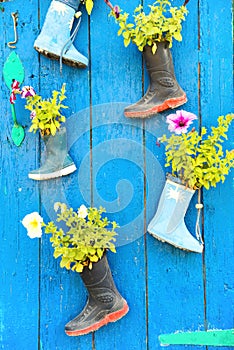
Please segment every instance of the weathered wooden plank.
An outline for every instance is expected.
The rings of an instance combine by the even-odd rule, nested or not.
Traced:
[[[184,252],[156,240],[147,234],[147,240],[143,237],[146,226],[154,214],[164,183],[164,148],[155,146],[156,138],[166,131],[165,118],[169,111],[146,121],[129,120],[122,115],[125,106],[138,100],[142,93],[142,56],[134,45],[124,48],[122,37],[117,38],[118,27],[108,15],[109,10],[102,1],[96,1],[94,10],[90,20],[90,47],[88,41],[88,20],[85,9],[80,30],[75,44],[86,56],[90,48],[91,64],[88,69],[80,70],[63,65],[63,74],[59,74],[59,63],[38,55],[33,48],[33,42],[38,32],[36,28],[39,13],[42,25],[50,0],[40,1],[38,13],[38,1],[27,3],[26,7],[19,6],[19,1],[3,2],[0,7],[0,71],[10,52],[6,45],[14,36],[11,12],[19,10],[19,39],[16,50],[23,62],[25,69],[25,84],[32,85],[45,97],[65,82],[67,87],[67,116],[68,148],[79,170],[65,178],[39,183],[27,179],[28,171],[37,167],[43,145],[39,143],[39,136],[28,133],[21,147],[14,146],[10,137],[12,123],[8,98],[9,92],[3,81],[0,82],[1,114],[0,150],[1,154],[0,241],[0,349],[84,350],[89,349],[103,350],[111,346],[115,349],[160,349],[158,334],[179,331],[193,331],[204,328],[233,328],[234,301],[233,296],[233,236],[233,171],[224,184],[203,193],[205,206],[204,214],[205,253],[202,267],[202,255]],[[48,236],[43,237],[41,244],[35,240],[30,240],[20,222],[26,214],[41,207],[43,216],[47,219],[54,219],[53,203],[61,199],[76,208],[82,203],[106,206],[110,218],[120,222],[117,254],[108,254],[111,269],[118,288],[129,304],[130,312],[122,320],[101,329],[95,334],[72,338],[65,335],[63,326],[80,311],[85,303],[86,293],[78,274],[59,269],[59,261],[54,260]],[[232,74],[232,45],[231,0],[206,1],[190,1],[187,6],[190,12],[184,26],[182,43],[176,42],[172,50],[177,79],[187,93],[188,101],[182,108],[201,115],[202,125],[209,126],[214,124],[218,115],[231,112],[233,87]],[[28,112],[24,110],[24,101],[18,101],[17,112],[20,121],[27,129],[30,123]],[[196,216],[193,209],[196,202],[195,195],[186,216],[188,227],[193,233]],[[120,7],[130,12],[138,5],[138,1],[127,2],[120,0]],[[229,134],[229,144],[231,148],[233,127]],[[145,72],[145,89],[149,82]],[[173,4],[181,5],[182,1],[174,0]],[[144,210],[144,199],[146,199],[146,214]]]
[[[125,317],[113,324],[103,328],[95,333],[95,349],[100,350],[111,347],[116,350],[123,349],[146,349],[145,288],[145,265],[143,232],[144,234],[144,174],[142,124],[137,121],[130,121],[123,116],[123,110],[126,105],[135,102],[141,92],[141,57],[134,46],[124,47],[122,37],[117,37],[118,26],[113,19],[108,17],[109,10],[103,2],[96,2],[94,11],[91,20],[91,46],[92,64],[91,68],[92,104],[92,133],[93,197],[94,205],[101,205],[105,206],[110,217],[120,223],[117,253],[108,255],[110,264],[116,285],[129,304],[130,311]],[[130,13],[138,3],[137,1],[119,1],[119,6]]]
[[[39,307],[38,298],[38,273],[39,267],[38,260],[39,254],[37,241],[31,242],[20,222],[31,209],[32,202],[36,211],[38,207],[38,192],[36,186],[27,179],[27,173],[30,167],[35,166],[36,160],[35,153],[36,145],[35,138],[26,132],[26,137],[21,146],[17,148],[13,143],[11,137],[11,131],[13,124],[9,100],[9,90],[1,78],[1,130],[0,137],[1,169],[0,186],[1,190],[0,203],[0,218],[1,222],[0,241],[0,254],[1,258],[0,271],[0,348],[5,349],[14,349],[18,348],[24,350],[31,348],[37,349],[38,343],[38,311]],[[37,86],[38,65],[31,65],[32,60],[37,63],[37,55],[25,50],[25,45],[32,45],[32,33],[37,24],[37,19],[32,17],[35,9],[32,3],[28,4],[27,9],[20,7],[16,2],[11,3],[1,4],[0,19],[0,28],[1,36],[0,51],[1,55],[0,68],[2,73],[4,63],[12,50],[7,47],[7,42],[12,41],[14,37],[13,24],[11,13],[18,11],[18,40],[15,50],[23,62],[25,73],[24,83],[30,85],[33,81]],[[18,121],[27,129],[30,119],[24,115],[23,101],[17,98],[16,110]]]
[[[233,327],[234,318],[233,277],[233,254],[234,250],[233,237],[233,210],[234,206],[233,195],[234,191],[233,182],[233,171],[228,177],[224,184],[218,184],[216,188],[213,188],[208,191],[204,190],[203,194],[205,207],[204,212],[205,259],[206,287],[206,320],[208,328],[227,329]],[[202,30],[201,41],[201,51],[200,55],[201,65],[201,103],[202,121],[203,125],[209,127],[216,124],[218,115],[224,115],[233,111],[233,77],[232,54],[233,50],[232,31],[232,17],[231,13],[232,1],[219,1],[214,8],[212,1],[207,0],[205,3],[201,2],[200,7],[201,26]],[[233,125],[229,134],[228,148],[233,147]]]
[[[203,296],[202,261],[202,255],[183,251],[167,244],[160,242],[148,234],[147,242],[148,272],[148,327],[149,349],[160,349],[158,337],[161,333],[171,332],[181,330],[195,330],[203,327],[204,321]],[[183,24],[182,36],[183,38],[182,42],[174,42],[172,49],[172,54],[177,81],[187,94],[188,102],[184,105],[178,108],[187,110],[198,115],[198,101],[199,97],[198,82],[198,4],[195,2],[191,2],[187,5],[189,12],[186,20]],[[164,173],[169,170],[164,168],[165,160],[164,154],[165,149],[162,144],[159,148],[156,144],[157,138],[164,133],[168,133],[167,127],[165,121],[167,115],[174,111],[168,110],[146,121],[146,147],[153,153],[155,160],[153,168],[151,158],[146,156],[146,177],[155,182],[154,195],[147,200],[147,225],[156,211],[157,206],[165,181],[165,177]],[[190,232],[195,234],[195,224],[196,214],[194,207],[196,200],[195,195],[186,216],[186,223]],[[173,5],[178,6],[183,3],[180,1],[173,1]]]
[[[90,196],[90,165],[87,161],[86,168],[86,178],[81,178],[79,174],[82,158],[89,153],[90,142],[89,141],[89,111],[82,111],[89,106],[89,68],[83,70],[70,67],[63,64],[61,75],[59,71],[59,62],[40,56],[40,78],[41,94],[49,96],[52,90],[61,88],[62,83],[66,83],[66,91],[67,98],[65,101],[69,108],[66,112],[67,120],[67,124],[68,149],[76,165],[78,170],[74,173],[61,179],[52,180],[39,184],[41,196],[42,212],[48,219],[54,219],[53,206],[54,202],[59,201],[64,201],[73,208],[77,208],[84,202],[83,197],[83,192],[85,192],[85,201],[89,200]],[[85,304],[86,300],[86,296],[84,288],[78,274],[59,268],[59,262],[52,257],[53,252],[49,242],[49,237],[44,237],[42,244],[41,255],[40,288],[40,333],[41,349],[80,349],[92,349],[92,336],[80,337],[69,337],[65,334],[64,329],[65,324],[79,313]],[[78,35],[75,41],[75,45],[84,55],[88,56],[88,25],[87,16],[84,14]],[[42,26],[50,1],[40,1],[40,27]]]

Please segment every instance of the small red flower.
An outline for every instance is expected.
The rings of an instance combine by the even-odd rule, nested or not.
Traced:
[[[12,92],[10,96],[10,103],[12,104],[16,103],[14,102],[16,99],[16,95]]]
[[[12,104],[16,103],[14,102],[16,99],[16,94],[20,94],[20,86],[19,88],[20,83],[17,80],[13,79],[11,86],[11,90],[12,88],[10,98],[10,103]]]

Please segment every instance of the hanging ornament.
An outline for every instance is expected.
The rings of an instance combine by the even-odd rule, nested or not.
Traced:
[[[23,82],[24,78],[24,69],[21,61],[18,55],[13,51],[9,56],[3,67],[3,77],[6,84],[10,91],[11,96],[10,100],[11,104],[11,108],[12,116],[14,124],[12,129],[11,136],[14,143],[17,147],[20,146],[25,136],[24,128],[18,123],[16,116],[14,101],[15,94],[12,88],[14,81],[16,81],[20,84]]]

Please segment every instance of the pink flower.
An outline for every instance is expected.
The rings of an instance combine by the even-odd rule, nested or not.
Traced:
[[[186,133],[189,126],[191,125],[193,120],[197,119],[197,116],[194,114],[183,110],[179,110],[175,112],[177,113],[168,115],[166,121],[169,125],[168,128],[171,132],[175,132],[175,134],[179,134]]]
[[[120,13],[120,11],[119,6],[115,5],[113,8],[114,14],[115,12],[115,16],[118,20]]]
[[[34,87],[28,86],[24,86],[22,89],[21,93],[21,97],[23,98],[27,98],[27,97],[36,95],[36,93],[34,89],[32,88]]]

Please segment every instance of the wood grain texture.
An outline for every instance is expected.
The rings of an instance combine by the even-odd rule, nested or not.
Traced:
[[[70,67],[63,64],[61,75],[60,71],[59,62],[40,56],[40,83],[41,93],[50,95],[52,90],[56,89],[60,89],[62,84],[66,82],[66,94],[67,98],[65,102],[70,108],[65,110],[67,119],[67,140],[69,152],[73,159],[76,165],[78,170],[74,173],[61,179],[57,179],[45,182],[39,184],[41,199],[43,217],[47,217],[48,220],[55,219],[55,214],[53,211],[53,206],[56,201],[66,202],[70,206],[77,209],[83,202],[82,189],[83,191],[85,186],[86,195],[90,197],[90,164],[88,164],[87,173],[87,177],[79,182],[79,172],[80,164],[84,156],[89,153],[90,148],[89,133],[89,112],[82,112],[89,107],[89,69],[81,70]],[[40,335],[41,349],[45,350],[50,349],[78,349],[80,350],[92,348],[92,334],[82,338],[69,337],[65,334],[64,329],[65,324],[76,316],[82,309],[86,302],[86,294],[80,278],[78,274],[65,269],[61,269],[59,265],[59,259],[56,261],[53,257],[53,251],[47,235],[42,242],[41,253],[40,292]],[[81,53],[88,56],[88,25],[87,16],[83,16],[82,21],[78,35],[74,44]],[[39,13],[40,15],[40,27],[41,29],[50,1],[40,1]]]
[[[77,167],[77,172],[64,178],[38,183],[27,178],[28,172],[38,167],[45,157],[44,147],[38,135],[28,133],[30,120],[23,101],[17,102],[17,115],[26,132],[26,138],[19,148],[13,145],[10,135],[12,124],[9,101],[9,91],[1,79],[0,184],[0,349],[33,350],[106,350],[155,350],[161,348],[158,338],[159,334],[210,329],[224,329],[233,328],[234,315],[233,272],[233,201],[234,189],[232,172],[225,183],[203,193],[204,208],[203,227],[205,250],[203,255],[185,252],[158,241],[147,233],[147,225],[155,213],[165,179],[164,148],[156,146],[156,139],[168,130],[164,118],[172,111],[167,111],[144,121],[127,119],[123,114],[124,107],[135,102],[142,96],[148,85],[148,76],[142,61],[142,55],[133,44],[125,49],[122,37],[117,36],[118,27],[113,18],[108,17],[109,9],[103,1],[95,0],[95,6],[90,19],[82,6],[82,21],[75,45],[81,53],[89,57],[89,68],[80,70],[63,65],[63,72],[59,73],[59,63],[39,55],[32,47],[42,25],[51,0],[28,1],[25,7],[20,0],[15,0],[0,5],[0,71],[11,50],[5,44],[13,38],[13,27],[11,12],[19,11],[17,54],[22,60],[25,70],[25,84],[31,85],[44,97],[49,97],[52,91],[60,89],[62,84],[66,83],[68,109],[66,115],[68,149]],[[86,291],[78,274],[59,268],[59,260],[54,259],[48,236],[44,236],[41,241],[29,239],[20,222],[27,213],[40,210],[45,220],[54,220],[53,204],[57,201],[64,201],[75,208],[82,204],[106,207],[109,219],[119,221],[117,254],[108,253],[109,264],[118,289],[129,304],[130,312],[118,322],[110,324],[94,333],[80,337],[68,337],[64,332],[64,325],[81,311],[86,301]],[[172,52],[177,80],[187,93],[188,101],[182,108],[199,115],[199,123],[207,127],[215,123],[218,115],[230,113],[233,109],[232,40],[231,0],[217,0],[214,5],[212,0],[188,2],[189,15],[183,26],[183,42],[174,42]],[[194,233],[196,214],[194,208],[197,199],[195,194],[186,216],[186,222],[190,231]],[[119,0],[120,8],[130,12],[140,3],[136,0],[127,1]],[[229,148],[233,147],[233,127],[229,134]],[[172,5],[180,5],[182,1],[174,0]],[[145,0],[141,3],[146,7],[151,1]],[[186,346],[187,349],[199,349],[195,346]],[[182,349],[176,345],[173,349]]]
[[[202,264],[202,255],[188,252],[175,248],[166,243],[163,243],[148,235],[147,241],[148,259],[148,308],[149,318],[148,322],[149,332],[149,349],[160,349],[160,345],[157,336],[166,330],[170,332],[181,330],[194,330],[204,327],[204,306],[203,287]],[[182,30],[183,42],[178,42],[174,41],[172,49],[172,54],[177,80],[181,87],[186,91],[188,102],[179,108],[198,114],[198,100],[199,96],[198,85],[198,43],[197,39],[198,31],[198,4],[192,1],[188,6],[189,13],[186,21],[183,25],[183,32]],[[147,203],[147,225],[155,213],[160,196],[165,180],[165,175],[161,175],[168,170],[164,168],[164,146],[159,147],[156,145],[157,137],[160,137],[164,132],[168,133],[165,124],[165,117],[172,112],[170,110],[151,120],[147,121],[146,126],[146,130],[152,134],[152,138],[146,137],[146,144],[153,152],[159,163],[153,170],[155,182],[155,197],[153,201]],[[195,227],[196,213],[194,209],[196,198],[193,198],[185,218],[189,230],[193,235],[195,232]],[[151,163],[146,157],[146,170],[150,177],[152,170]],[[174,5],[180,5],[181,1],[176,1]],[[172,348],[178,349],[177,345]]]
[[[31,242],[20,222],[26,214],[31,211],[32,205],[36,211],[39,205],[37,187],[26,178],[30,167],[34,167],[36,163],[35,151],[38,147],[34,137],[29,133],[20,147],[16,147],[11,139],[12,119],[9,100],[9,90],[1,79],[1,124],[0,143],[1,165],[1,179],[0,214],[1,218],[0,243],[0,318],[0,349],[8,349],[19,348],[26,349],[32,347],[37,350],[38,344],[38,323],[39,301],[38,295],[39,285],[39,245],[37,240]],[[19,10],[18,31],[19,40],[15,50],[23,62],[25,73],[25,84],[37,84],[37,80],[30,77],[38,75],[38,64],[33,66],[29,63],[33,60],[37,61],[37,56],[28,51],[25,53],[25,45],[32,45],[32,37],[27,33],[33,31],[37,25],[37,20],[26,21],[28,17],[32,17],[35,5],[29,4],[27,8],[27,17],[24,10]],[[4,12],[0,11],[0,21],[1,41],[0,45],[1,59],[1,73],[4,63],[11,51],[7,46],[7,42],[14,38],[13,24],[11,14],[17,10],[18,6],[14,3],[8,3],[3,6]],[[27,129],[29,121],[22,115],[23,105],[19,100],[16,110],[18,121]]]
[[[205,207],[204,212],[205,262],[206,282],[206,323],[208,328],[227,329],[232,327],[234,322],[233,287],[234,276],[233,267],[234,263],[233,254],[234,245],[233,240],[233,217],[234,202],[232,193],[234,188],[233,175],[233,170],[224,184],[218,184],[217,187],[203,193]],[[232,5],[232,1],[220,2],[214,7],[211,1],[207,1],[205,4],[201,4],[200,10],[202,34],[201,37],[201,50],[200,54],[201,66],[201,112],[203,125],[209,127],[216,122],[219,115],[224,115],[233,111],[233,74],[232,57],[233,51],[231,9]],[[234,129],[233,126],[229,132],[229,139],[228,148],[233,147],[233,134]]]
[[[117,38],[118,27],[113,18],[108,18],[109,9],[104,2],[99,2],[95,8],[90,28],[91,38],[91,50],[92,60],[91,64],[92,100],[92,160],[93,182],[93,201],[95,206],[101,205],[105,206],[110,218],[116,220],[122,228],[118,230],[117,246],[117,254],[108,255],[115,282],[120,292],[126,299],[129,305],[129,313],[122,319],[116,323],[103,328],[95,334],[95,349],[99,350],[111,347],[115,349],[124,349],[127,345],[128,349],[145,349],[146,344],[145,295],[145,264],[143,235],[144,231],[144,167],[142,129],[141,123],[128,121],[123,114],[124,102],[130,103],[135,101],[141,91],[141,57],[135,47],[125,49],[122,37]],[[119,5],[127,11],[132,11],[137,4],[137,1],[126,2],[122,1]],[[105,29],[102,35],[95,35],[102,32],[104,27]]]

